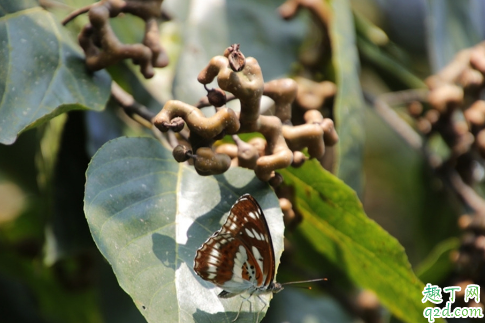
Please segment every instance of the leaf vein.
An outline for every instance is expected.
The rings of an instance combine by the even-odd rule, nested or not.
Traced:
[[[128,184],[133,181],[141,179],[148,176],[160,174],[164,173],[171,174],[175,174],[175,173],[168,171],[158,171],[156,172],[146,173],[141,176],[130,178],[128,178],[128,180],[121,182],[116,185],[107,187],[103,189],[98,191],[97,193],[90,201],[87,205],[85,213],[89,214],[94,203],[100,195],[112,189],[121,187],[122,186]]]
[[[56,36],[58,49],[58,56],[57,65],[51,78],[50,78],[48,86],[44,93],[42,98],[40,102],[32,113],[30,120],[28,124],[32,124],[36,116],[43,106],[44,108],[43,104],[47,97],[52,87],[62,65],[61,63],[62,59],[61,46],[61,40],[56,27],[53,23],[52,14],[47,14],[50,23],[53,27],[53,34]],[[53,110],[48,108],[50,107],[45,106],[46,109]],[[48,111],[51,112],[53,111]]]
[[[120,214],[126,210],[132,207],[140,204],[147,201],[167,194],[172,194],[176,192],[174,191],[166,191],[168,192],[163,192],[146,198],[130,204],[125,206],[123,209],[121,209],[113,214],[105,220],[102,224],[99,232],[98,235],[101,236],[104,229],[105,225],[113,220]]]
[[[118,260],[121,255],[121,253],[131,245],[137,241],[160,230],[165,228],[171,226],[175,225],[175,222],[172,222],[167,224],[150,231],[129,241],[126,245],[121,248],[118,253],[115,257],[115,262],[118,263]],[[154,266],[149,266],[152,267]]]

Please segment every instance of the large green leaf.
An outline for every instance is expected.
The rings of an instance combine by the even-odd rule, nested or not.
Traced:
[[[359,79],[359,61],[355,41],[355,31],[351,9],[348,0],[330,0],[333,11],[330,28],[333,62],[338,90],[335,102],[334,112],[337,129],[339,135],[338,152],[337,174],[345,183],[351,187],[360,195],[362,188],[362,169],[364,134],[364,104]]]
[[[423,311],[426,305],[421,303],[423,285],[412,271],[406,255],[403,248],[396,239],[391,236],[378,225],[367,217],[354,191],[337,178],[325,170],[315,161],[308,161],[299,169],[289,168],[281,172],[285,179],[285,183],[293,185],[295,189],[295,199],[297,207],[305,218],[299,229],[316,248],[320,252],[330,261],[347,273],[350,279],[360,286],[375,292],[383,304],[398,317],[407,322],[415,323],[423,320]]]
[[[110,81],[108,75],[104,72],[90,73],[86,70],[83,57],[76,45],[72,43],[60,24],[54,19],[52,15],[36,5],[36,1],[20,1],[0,0],[0,80],[0,143],[11,144],[16,140],[17,135],[27,128],[34,127],[64,112],[74,109],[83,109],[102,110],[109,96],[110,90]]]
[[[162,147],[159,142],[149,138],[118,138],[104,145],[93,158],[88,168],[85,196],[85,213],[94,239],[101,252],[111,264],[121,286],[131,297],[148,322],[230,322],[236,315],[243,299],[239,297],[223,300],[216,297],[220,289],[198,277],[193,270],[193,260],[197,249],[215,230],[219,229],[231,206],[240,195],[249,192],[258,200],[264,210],[270,227],[278,263],[283,247],[283,223],[278,201],[269,186],[255,178],[252,171],[236,168],[218,176],[200,177],[192,167],[176,163],[168,150]],[[248,313],[249,303],[245,302],[238,322],[254,322],[256,313],[264,305],[254,296],[251,300],[253,313]],[[271,299],[268,295],[263,297],[266,303]]]

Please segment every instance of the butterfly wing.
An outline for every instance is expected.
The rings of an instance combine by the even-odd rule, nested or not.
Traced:
[[[221,233],[228,233],[238,238],[248,251],[248,255],[253,256],[249,258],[250,266],[254,266],[256,270],[255,274],[261,271],[261,277],[257,277],[257,287],[267,286],[273,281],[275,273],[275,262],[274,251],[270,231],[263,212],[257,201],[250,194],[243,194],[236,202],[233,206],[227,220],[221,229]]]
[[[250,289],[263,289],[268,287],[274,279],[275,267],[274,252],[269,228],[261,208],[255,199],[247,193],[239,198],[232,207],[229,215],[222,228],[214,233],[197,251],[194,267],[195,272],[201,277],[225,289],[225,291],[219,296],[227,298],[238,294]]]

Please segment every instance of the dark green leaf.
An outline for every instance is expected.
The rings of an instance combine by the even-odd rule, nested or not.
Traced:
[[[85,121],[85,113],[80,111],[74,111],[69,113],[62,133],[60,146],[54,171],[52,193],[53,212],[47,229],[45,255],[44,262],[50,266],[60,259],[71,257],[94,247],[83,213],[83,203],[85,174],[89,160],[86,150]]]
[[[196,250],[214,231],[220,228],[222,221],[237,198],[244,193],[251,193],[259,202],[264,210],[270,227],[278,263],[283,247],[283,223],[278,201],[270,187],[255,178],[252,171],[236,168],[220,176],[200,177],[193,168],[175,162],[170,151],[162,147],[159,142],[148,138],[120,138],[109,142],[100,149],[88,167],[85,197],[85,213],[94,239],[99,249],[111,264],[121,286],[133,299],[138,308],[149,322],[228,322],[235,318],[242,301],[240,297],[223,300],[216,297],[220,289],[196,276],[192,268]],[[245,302],[238,322],[253,322],[263,303],[253,296],[252,301],[253,313],[248,313],[249,302]],[[269,296],[263,296],[264,302],[269,302]]]
[[[407,322],[419,322],[423,320],[422,312],[426,306],[421,303],[423,285],[412,271],[404,250],[397,240],[391,236],[378,225],[367,217],[354,191],[337,178],[326,171],[315,161],[308,161],[300,168],[296,169],[290,168],[281,172],[286,183],[295,186],[295,199],[298,209],[305,218],[299,228],[316,249],[347,274],[353,282],[362,287],[374,291],[385,306],[398,317]]]
[[[351,9],[348,0],[332,0],[331,4],[333,11],[333,16],[331,20],[330,33],[332,45],[332,56],[338,90],[334,107],[335,119],[339,136],[339,142],[337,146],[338,154],[337,174],[345,183],[351,187],[360,195],[362,188],[362,169],[364,134],[364,104],[359,79],[359,62],[355,42],[355,33]]]
[[[110,90],[110,81],[106,72],[88,73],[85,67],[83,58],[77,46],[72,43],[60,24],[54,19],[52,15],[39,7],[35,7],[36,2],[30,1],[20,1],[0,0],[0,68],[0,143],[9,144],[14,142],[18,134],[28,128],[34,127],[64,112],[75,109],[83,109],[102,110],[109,96]]]

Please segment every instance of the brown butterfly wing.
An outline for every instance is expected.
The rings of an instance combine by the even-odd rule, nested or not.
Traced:
[[[270,231],[263,212],[257,201],[250,194],[243,194],[233,206],[229,215],[221,230],[221,233],[229,233],[238,238],[254,257],[256,262],[261,270],[263,275],[261,284],[258,280],[258,286],[267,286],[273,281],[275,273],[275,262],[274,251]]]
[[[275,267],[274,252],[269,228],[261,208],[255,199],[248,193],[239,198],[233,206],[227,219],[222,228],[214,233],[197,251],[194,267],[195,272],[201,277],[229,291],[231,296],[243,292],[248,289],[254,287],[260,288],[269,286],[274,279]]]

